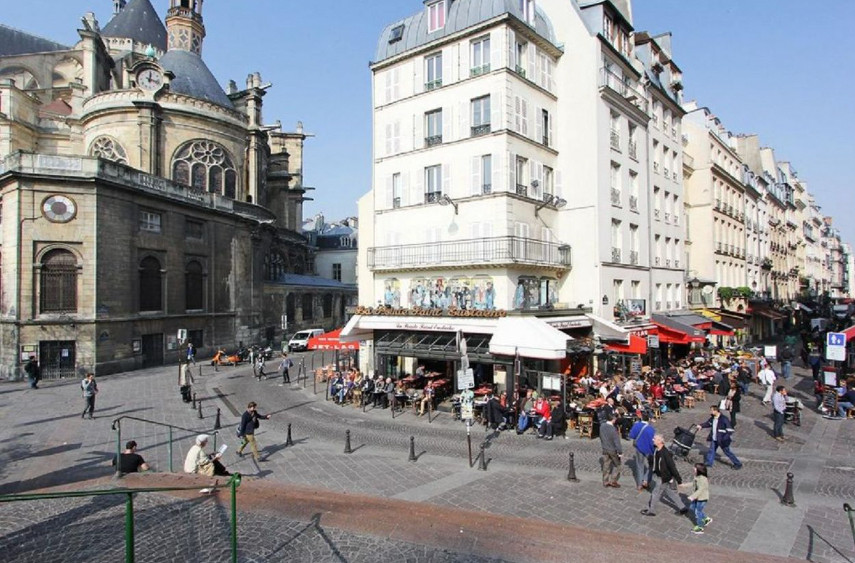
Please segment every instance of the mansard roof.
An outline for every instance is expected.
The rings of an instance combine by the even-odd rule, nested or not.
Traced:
[[[112,37],[129,38],[143,45],[151,45],[163,51],[167,50],[167,33],[164,25],[149,0],[132,0],[103,27],[101,34],[106,37]]]

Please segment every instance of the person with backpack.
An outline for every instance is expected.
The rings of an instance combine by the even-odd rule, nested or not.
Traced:
[[[243,451],[246,446],[250,445],[252,452],[253,458],[256,462],[263,461],[260,457],[256,440],[254,434],[260,425],[259,419],[270,419],[271,415],[265,415],[258,413],[256,402],[249,402],[246,410],[243,414],[237,430],[237,436],[243,440],[237,451],[238,457],[243,457]]]
[[[81,419],[85,417],[87,412],[89,413],[89,419],[94,419],[95,397],[98,392],[98,387],[93,373],[88,373],[81,383],[82,393],[86,405],[81,415]]]
[[[655,429],[649,421],[649,415],[646,411],[641,413],[642,419],[634,423],[629,433],[629,437],[633,442],[635,452],[634,459],[636,485],[639,492],[648,487],[650,478],[650,467],[649,460],[654,452],[653,438],[655,434]]]
[[[27,362],[24,367],[24,370],[27,376],[31,389],[38,389],[38,382],[40,379],[40,369],[35,357],[36,356],[30,356]]]

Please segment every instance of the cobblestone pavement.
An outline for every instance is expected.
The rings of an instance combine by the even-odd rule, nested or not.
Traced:
[[[711,546],[828,562],[855,561],[852,539],[842,505],[855,499],[855,421],[828,421],[806,408],[800,426],[786,425],[784,443],[771,440],[769,409],[761,405],[758,385],[744,398],[733,449],[744,463],[742,471],[730,471],[727,460],[720,460],[711,471],[712,498],[706,512],[715,519],[703,536],[692,535],[690,519],[660,509],[657,518],[644,518],[638,513],[648,498],[634,489],[630,463],[623,467],[622,489],[602,489],[599,473],[599,440],[580,439],[574,432],[550,442],[506,432],[497,435],[472,427],[473,458],[483,440],[489,469],[485,472],[469,467],[465,427],[445,413],[435,413],[432,422],[406,411],[393,418],[388,410],[341,407],[324,400],[323,386],[280,386],[275,379],[256,381],[245,367],[213,369],[205,365],[195,391],[202,400],[202,417],[178,396],[175,366],[101,379],[95,421],[81,420],[82,403],[77,382],[46,382],[40,390],[30,390],[22,383],[3,383],[0,392],[0,493],[20,492],[109,476],[108,460],[115,454],[116,436],[109,423],[119,416],[135,416],[182,427],[174,431],[173,468],[178,472],[195,433],[212,430],[217,408],[221,409],[222,429],[217,439],[230,445],[225,460],[230,469],[265,481],[430,504],[450,509],[475,510],[501,515],[685,542],[690,546]],[[274,414],[270,421],[263,421],[257,438],[268,461],[260,464],[235,457],[234,427],[248,400],[258,401],[261,412]],[[133,438],[140,444],[139,452],[159,471],[168,471],[168,432],[163,428],[130,420],[121,421],[122,441]],[[654,424],[669,440],[674,427],[705,421],[713,396],[695,408],[667,414]],[[806,371],[797,367],[789,388],[809,407],[815,405]],[[794,472],[796,508],[780,505],[787,471]],[[414,560],[453,561],[465,551],[415,556]],[[567,482],[568,454],[573,451],[579,483]],[[701,433],[689,460],[700,460],[706,444]],[[0,518],[1,542],[18,531]],[[687,480],[692,471],[687,460],[678,460],[681,473]],[[353,454],[344,455],[345,433],[350,429]],[[407,461],[411,436],[415,438],[416,463]],[[292,424],[293,447],[284,447],[288,423]],[[73,508],[53,517],[75,522]],[[335,539],[357,547],[362,540],[340,536]],[[279,560],[278,556],[257,552],[258,560]],[[625,459],[631,457],[632,444],[624,442]],[[52,517],[40,514],[31,526]]]

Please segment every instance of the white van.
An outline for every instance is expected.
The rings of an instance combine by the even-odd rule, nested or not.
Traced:
[[[299,331],[292,336],[288,343],[288,347],[289,351],[303,351],[307,349],[308,340],[313,337],[323,334],[325,331],[322,329],[308,329]]]

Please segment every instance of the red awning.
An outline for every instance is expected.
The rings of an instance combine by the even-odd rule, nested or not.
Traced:
[[[307,348],[311,350],[359,350],[359,342],[343,342],[340,340],[341,328],[329,332],[325,333],[315,337],[310,338],[307,343]]]
[[[661,342],[677,344],[703,343],[706,339],[706,335],[699,329],[686,325],[664,316],[657,315],[653,320],[656,325],[656,330]]]
[[[629,344],[609,344],[605,346],[605,350],[609,351],[627,354],[647,354],[647,340],[642,337],[631,334],[629,336]]]
[[[853,325],[853,326],[846,329],[843,332],[846,338],[846,343],[848,344],[851,342],[855,341],[855,325]]]
[[[716,321],[712,321],[711,325],[710,334],[713,335],[730,336],[734,335],[734,328],[724,323]]]

